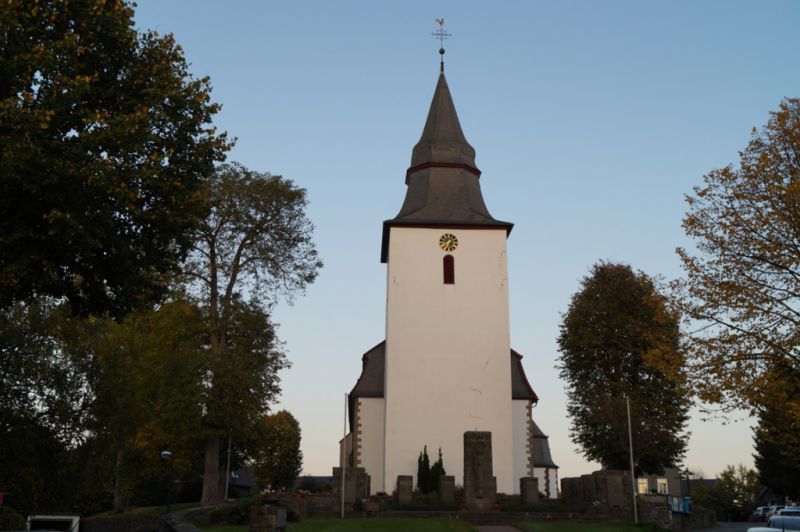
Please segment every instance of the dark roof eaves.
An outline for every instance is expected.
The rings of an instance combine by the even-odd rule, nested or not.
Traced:
[[[389,229],[393,226],[412,227],[427,227],[458,228],[471,229],[476,228],[499,229],[505,229],[507,234],[510,234],[514,226],[513,223],[493,219],[479,222],[472,222],[440,220],[404,220],[400,218],[396,218],[383,221],[383,225],[381,249],[381,263],[386,263],[388,259],[389,233]]]

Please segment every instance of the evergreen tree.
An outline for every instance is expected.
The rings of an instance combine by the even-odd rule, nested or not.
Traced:
[[[630,400],[635,466],[639,473],[659,473],[678,462],[685,452],[687,436],[685,429],[690,403],[684,385],[684,356],[680,346],[679,316],[647,275],[634,271],[627,265],[600,262],[594,266],[590,275],[582,280],[581,290],[574,295],[562,323],[558,341],[561,354],[558,366],[561,377],[567,382],[568,412],[572,420],[571,437],[588,459],[599,461],[605,468],[626,470],[629,466],[629,444],[626,399]]]
[[[424,450],[420,454],[418,460],[417,485],[418,490],[422,493],[428,493],[431,491],[430,484],[431,470],[429,458],[427,451],[427,446],[424,446]]]
[[[429,485],[432,491],[438,491],[439,484],[439,480],[441,477],[447,475],[443,465],[442,451],[440,447],[438,457],[438,458],[431,467],[429,475]]]
[[[769,488],[778,495],[786,496],[796,500],[800,497],[800,431],[796,423],[797,418],[792,415],[793,410],[800,408],[800,375],[787,375],[786,372],[793,372],[788,368],[779,369],[774,368],[771,372],[777,380],[785,383],[777,395],[763,397],[758,411],[759,419],[758,425],[754,428],[755,462],[761,484]]]

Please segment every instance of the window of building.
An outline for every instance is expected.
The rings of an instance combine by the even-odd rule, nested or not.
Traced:
[[[640,478],[638,479],[637,480],[637,490],[639,494],[645,494],[649,493],[648,486],[648,479],[646,478]]]
[[[657,481],[657,492],[660,494],[668,494],[668,486],[667,479],[665,478],[658,478]]]
[[[443,258],[443,280],[444,284],[454,284],[454,257],[451,255],[445,255]]]

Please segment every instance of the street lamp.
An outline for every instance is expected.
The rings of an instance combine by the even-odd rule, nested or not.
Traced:
[[[164,463],[165,474],[166,484],[166,513],[168,514],[170,511],[171,481],[171,470],[173,454],[170,450],[164,450],[160,452],[160,456]]]

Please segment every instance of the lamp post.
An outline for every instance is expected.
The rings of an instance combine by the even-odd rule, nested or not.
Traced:
[[[171,482],[172,463],[173,453],[168,450],[164,450],[160,452],[160,456],[164,464],[166,484],[166,513],[168,514],[170,510]]]

